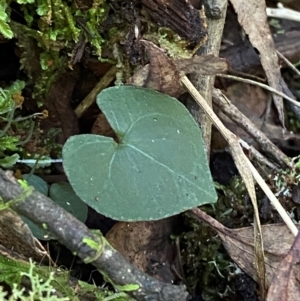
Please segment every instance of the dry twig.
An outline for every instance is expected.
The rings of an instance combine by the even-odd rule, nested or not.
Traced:
[[[207,39],[204,45],[198,50],[197,55],[213,54],[218,57],[225,20],[227,7],[227,0],[218,0],[214,1],[206,0],[204,2],[205,12],[207,19],[207,30],[208,32]],[[205,144],[206,144],[208,157],[210,152],[211,134],[211,123],[204,112],[202,112],[199,106],[195,105],[194,101],[188,101],[187,106],[193,116],[198,124],[200,125]],[[200,93],[210,106],[212,106],[212,92],[215,79],[215,76],[204,76],[196,73],[191,76],[191,80]]]

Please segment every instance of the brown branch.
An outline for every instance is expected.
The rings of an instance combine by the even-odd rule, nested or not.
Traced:
[[[205,0],[205,13],[207,17],[208,35],[205,45],[198,50],[197,55],[212,54],[218,57],[221,41],[225,20],[227,4],[227,0],[221,0],[211,1]],[[187,107],[197,122],[201,127],[204,140],[207,148],[208,157],[210,152],[211,130],[211,123],[204,112],[200,108],[194,101],[188,101]],[[207,102],[212,107],[212,91],[214,84],[215,76],[204,76],[196,73],[191,77],[191,81],[202,96]]]
[[[214,104],[220,108],[224,114],[228,117],[248,133],[259,144],[262,150],[273,158],[278,163],[284,168],[288,166],[290,162],[290,158],[285,155],[277,146],[273,144],[267,136],[260,130],[243,114],[230,102],[226,101],[220,90],[215,89],[213,92],[213,100]]]
[[[60,243],[64,245],[86,262],[92,258],[96,258],[91,263],[115,285],[122,287],[129,284],[139,284],[139,290],[126,292],[138,301],[184,301],[187,297],[187,293],[184,286],[177,286],[161,282],[153,278],[142,272],[126,261],[122,255],[110,246],[104,237],[101,237],[102,245],[103,249],[100,255],[96,251],[83,241],[83,239],[89,239],[95,241],[99,241],[99,237],[93,233],[82,223],[69,213],[41,193],[34,191],[28,198],[23,201],[14,204],[11,208],[20,214],[30,219],[40,225],[47,225],[47,229],[55,236]],[[22,193],[22,188],[17,182],[10,171],[3,172],[0,168],[0,194],[4,202],[14,199]]]

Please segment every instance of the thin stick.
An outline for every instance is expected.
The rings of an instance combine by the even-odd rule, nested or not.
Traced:
[[[280,96],[296,105],[300,107],[300,103],[289,97],[283,93],[265,84],[260,83],[252,80],[242,78],[230,75],[222,74],[217,74],[216,76],[220,77],[227,78],[242,82],[247,83],[261,87],[271,92]]]
[[[218,106],[222,111],[228,117],[238,125],[244,130],[259,143],[263,151],[267,153],[273,157],[279,164],[285,168],[291,164],[290,158],[285,155],[267,136],[252,123],[252,121],[239,111],[225,95],[218,89],[214,89],[213,94],[213,100],[214,104]]]
[[[181,78],[182,85],[183,84],[189,93],[207,114],[209,118],[213,123],[228,142],[230,143],[233,137],[237,137],[233,133],[226,128],[214,112],[202,97],[186,76]],[[253,176],[262,189],[268,196],[271,202],[277,210],[280,215],[293,234],[297,236],[298,230],[278,200],[272,192],[259,174],[253,166],[249,159],[246,157],[248,165],[251,170]],[[232,145],[231,148],[235,148]]]
[[[278,51],[276,51],[279,57],[284,60],[285,63],[299,76],[300,76],[300,72],[286,57]]]
[[[240,142],[241,146],[249,152],[250,152],[251,156],[255,158],[258,162],[265,165],[273,170],[277,170],[278,172],[279,168],[277,166],[272,163],[264,156],[257,150],[252,146],[251,146],[245,141],[241,139],[240,138]]]
[[[266,8],[266,12],[268,17],[278,18],[281,19],[285,19],[300,22],[300,13],[294,10],[283,7],[283,5],[278,4],[278,8]]]
[[[117,71],[117,67],[116,66],[112,66],[109,70],[101,79],[98,83],[93,89],[78,106],[75,110],[75,114],[79,119],[89,107],[95,102],[97,94],[108,86],[112,81],[115,77]]]
[[[249,160],[249,166],[255,179],[261,188],[265,193],[269,199],[270,201],[278,212],[283,220],[286,224],[293,234],[295,237],[298,233],[298,229],[297,228],[287,213],[273,193],[263,179]]]

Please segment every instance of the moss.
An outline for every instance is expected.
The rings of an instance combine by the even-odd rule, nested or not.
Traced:
[[[144,35],[144,38],[149,40],[158,45],[163,49],[165,50],[168,55],[172,58],[188,58],[192,57],[193,53],[192,49],[189,49],[189,45],[186,41],[179,37],[179,35],[174,33],[171,29],[164,27],[160,27],[155,30],[149,33]]]
[[[76,51],[76,45],[80,40],[84,40],[91,44],[96,55],[101,59],[102,47],[104,40],[98,30],[100,24],[106,19],[108,12],[108,6],[105,0],[95,0],[91,2],[91,7],[85,8],[81,8],[76,1],[60,0],[55,0],[51,1],[47,0],[34,1],[30,0],[19,0],[15,1],[7,0],[1,0],[0,5],[5,16],[0,23],[0,33],[8,38],[16,37],[20,48],[22,49],[21,62],[25,71],[30,77],[35,76],[34,96],[39,100],[41,105],[45,95],[54,81],[67,67],[73,65],[69,61],[74,51]],[[26,24],[17,23],[10,20],[11,9],[10,8],[11,4],[24,19]],[[33,54],[39,58],[41,70],[32,70],[32,64]],[[33,39],[36,43],[31,43]]]
[[[181,235],[180,239],[182,251],[181,254],[184,264],[185,270],[185,283],[190,294],[201,294],[204,300],[219,300],[219,294],[224,292],[228,283],[227,278],[229,273],[233,273],[236,268],[230,259],[222,245],[220,238],[215,234],[217,233],[204,223],[200,223],[192,218],[186,216],[186,223],[190,228],[191,230]]]
[[[189,230],[182,234],[180,238],[181,244],[181,254],[184,264],[186,276],[186,284],[188,289],[191,294],[201,294],[204,301],[217,300],[235,300],[230,285],[229,279],[233,279],[238,270],[239,270],[232,260],[223,246],[221,240],[215,231],[206,223],[197,221],[192,217],[185,215],[185,223]],[[218,202],[213,205],[202,206],[201,209],[224,225],[230,228],[239,228],[245,226],[249,226],[253,219],[253,211],[251,203],[248,198],[246,187],[239,176],[233,178],[228,186],[216,184],[218,192]]]
[[[135,301],[124,292],[120,293],[104,288],[98,288],[94,285],[88,284],[82,281],[76,281],[76,285],[71,284],[74,280],[69,280],[69,272],[62,269],[56,269],[49,267],[41,267],[37,266],[32,262],[28,263],[6,258],[0,255],[0,283],[4,282],[12,288],[9,293],[3,290],[3,287],[0,286],[0,301],[64,301],[68,300],[77,301],[81,300],[118,301]],[[28,279],[23,283],[26,283],[26,288],[22,286],[22,279]],[[28,283],[30,283],[29,288],[28,287]]]

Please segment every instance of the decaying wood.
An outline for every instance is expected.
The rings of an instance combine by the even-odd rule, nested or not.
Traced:
[[[28,226],[24,222],[19,215],[14,212],[8,208],[8,209],[1,210],[0,219],[0,254],[1,254],[9,258],[13,258],[19,260],[26,260],[27,258],[31,258],[38,262],[42,262],[47,263],[46,252],[40,248],[39,244],[37,243],[37,239],[34,238]]]
[[[157,25],[169,27],[180,36],[188,41],[192,43],[198,44],[206,35],[206,29],[203,20],[200,16],[199,11],[192,6],[189,0],[141,0],[149,16]]]

